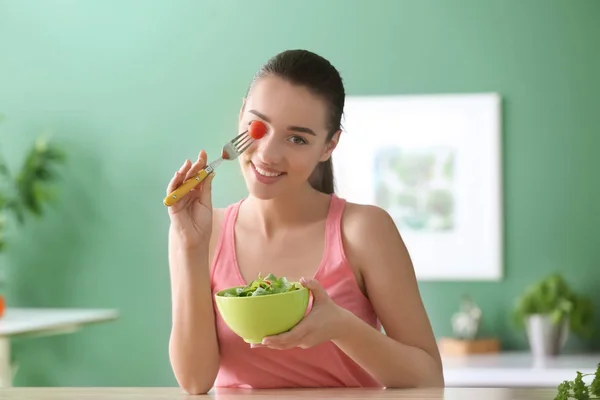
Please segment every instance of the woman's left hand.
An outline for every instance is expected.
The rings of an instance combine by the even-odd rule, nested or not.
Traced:
[[[261,345],[253,345],[253,347],[265,347],[282,350],[297,347],[304,349],[312,347],[335,338],[344,330],[343,325],[347,311],[336,304],[329,296],[325,290],[317,280],[305,280],[304,278],[300,280],[301,284],[312,292],[313,300],[312,310],[293,328],[289,331],[278,335],[270,336],[264,338]]]

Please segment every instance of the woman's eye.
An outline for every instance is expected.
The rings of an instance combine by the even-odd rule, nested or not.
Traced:
[[[307,142],[304,138],[297,136],[293,136],[291,139],[294,144],[307,144]]]

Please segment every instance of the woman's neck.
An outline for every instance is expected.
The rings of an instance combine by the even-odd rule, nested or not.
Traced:
[[[326,217],[329,209],[330,201],[330,196],[314,190],[309,185],[306,189],[296,192],[291,195],[281,196],[273,199],[265,200],[250,196],[242,204],[244,219],[262,234],[269,238],[284,229],[289,229],[294,227],[321,220]]]

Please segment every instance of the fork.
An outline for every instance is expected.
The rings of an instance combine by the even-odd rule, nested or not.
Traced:
[[[225,160],[234,160],[246,150],[253,143],[254,139],[249,135],[249,131],[246,130],[225,144],[222,149],[221,157],[211,162],[201,170],[193,177],[187,180],[164,198],[163,202],[165,206],[172,206],[180,200],[201,182],[207,178],[210,174],[214,172],[215,168]]]

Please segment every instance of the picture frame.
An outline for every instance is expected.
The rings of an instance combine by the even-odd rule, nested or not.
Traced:
[[[393,219],[409,251],[418,281],[474,280],[485,281],[497,281],[503,279],[503,252],[501,96],[496,93],[365,96],[348,96],[344,107],[343,132],[332,159],[336,181],[336,194],[351,202],[375,205],[387,211]]]

